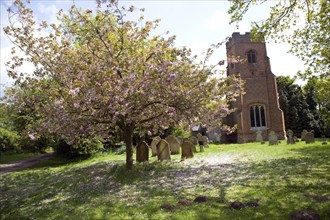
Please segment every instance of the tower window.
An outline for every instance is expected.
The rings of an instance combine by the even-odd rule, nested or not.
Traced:
[[[247,53],[248,64],[249,63],[256,63],[256,52],[252,50],[249,50]]]
[[[263,106],[259,105],[255,105],[250,107],[250,113],[251,127],[265,127],[266,125],[265,110]]]

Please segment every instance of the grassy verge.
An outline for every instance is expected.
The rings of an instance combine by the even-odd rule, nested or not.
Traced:
[[[0,175],[0,205],[1,219],[182,219],[288,219],[291,214],[300,210],[312,210],[320,214],[321,219],[329,219],[330,213],[330,145],[323,145],[319,142],[307,145],[301,142],[295,145],[282,144],[277,146],[261,145],[257,143],[252,143],[240,145],[211,145],[202,153],[197,153],[193,159],[180,161],[180,155],[173,155],[171,162],[158,162],[153,156],[148,163],[135,165],[135,169],[131,171],[125,170],[125,155],[106,154],[84,160],[70,161],[58,158],[42,163],[32,169]],[[238,201],[245,203],[256,200],[259,206],[237,210],[230,208],[232,201]],[[197,196],[205,196],[208,201],[201,203],[193,202]]]

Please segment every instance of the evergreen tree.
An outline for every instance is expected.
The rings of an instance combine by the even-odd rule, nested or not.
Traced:
[[[280,106],[284,114],[285,124],[287,130],[289,129],[293,131],[296,135],[300,134],[302,130],[314,131],[316,137],[320,137],[323,133],[324,129],[324,121],[318,109],[318,103],[316,97],[317,92],[315,88],[315,79],[309,81],[303,89],[298,85],[294,83],[294,79],[292,79],[288,76],[281,76],[277,78]]]
[[[318,104],[317,101],[317,95],[316,86],[315,86],[318,80],[316,77],[312,77],[314,78],[309,79],[307,83],[304,87],[305,97],[306,95],[306,101],[307,105],[312,117],[311,120],[311,126],[315,133],[315,136],[319,137],[323,135],[324,131],[324,128],[325,124],[322,116],[319,110]]]

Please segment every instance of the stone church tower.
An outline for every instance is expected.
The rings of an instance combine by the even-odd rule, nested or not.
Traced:
[[[237,133],[226,137],[232,140],[228,141],[237,141],[238,143],[242,143],[256,140],[256,131],[261,129],[264,140],[268,140],[268,135],[270,131],[275,131],[280,139],[286,139],[284,120],[283,113],[279,106],[279,103],[276,79],[274,75],[271,71],[270,62],[267,56],[266,46],[265,43],[259,42],[251,42],[250,33],[242,34],[234,32],[226,44],[227,55],[228,59],[227,75],[231,75],[235,74],[245,81],[244,90],[245,88],[245,94],[241,94],[233,104],[232,104],[237,110],[227,118],[227,123],[232,126],[237,124]],[[237,58],[245,60],[242,62],[237,62]]]

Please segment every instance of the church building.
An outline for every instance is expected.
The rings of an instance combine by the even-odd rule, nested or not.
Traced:
[[[232,126],[237,124],[237,131],[233,134],[226,136],[227,141],[242,143],[256,140],[256,131],[261,130],[264,140],[268,140],[268,135],[270,131],[274,131],[278,135],[279,139],[285,139],[286,137],[283,112],[280,108],[276,80],[275,76],[271,71],[270,61],[267,55],[266,46],[264,42],[251,42],[250,33],[241,34],[235,32],[226,44],[227,55],[228,59],[227,76],[235,74],[245,81],[244,87],[245,93],[240,95],[235,102],[231,106],[237,110],[226,119],[226,123]],[[237,60],[244,60],[242,63]]]

